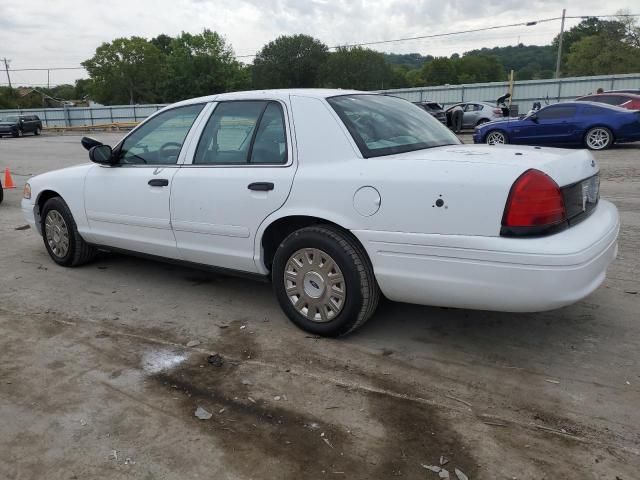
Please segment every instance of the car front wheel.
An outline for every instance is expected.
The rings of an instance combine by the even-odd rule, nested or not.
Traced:
[[[506,134],[500,131],[495,130],[490,132],[486,135],[485,140],[486,144],[491,145],[507,144],[508,140]]]
[[[66,203],[59,197],[53,197],[46,202],[41,212],[43,240],[48,253],[55,262],[62,266],[73,267],[81,265],[93,259],[96,253],[95,248],[86,243],[79,233],[72,215]]]
[[[348,334],[363,325],[373,314],[377,306],[380,294],[371,265],[363,249],[353,237],[339,228],[327,225],[319,225],[300,229],[289,235],[280,245],[274,257],[272,273],[273,288],[281,307],[294,324],[310,333],[332,337]]]
[[[39,129],[41,128],[37,127],[36,128],[34,132],[34,135],[38,136],[39,135],[40,135],[41,130]]]
[[[609,148],[613,143],[613,136],[612,131],[605,127],[595,127],[586,132],[585,139],[585,143],[588,148],[592,150],[603,150]]]

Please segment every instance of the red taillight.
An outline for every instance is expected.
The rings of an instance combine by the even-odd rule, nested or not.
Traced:
[[[531,169],[521,175],[512,186],[506,205],[502,222],[503,228],[503,234],[510,234],[543,233],[546,228],[560,225],[567,220],[563,196],[557,183],[542,171]]]

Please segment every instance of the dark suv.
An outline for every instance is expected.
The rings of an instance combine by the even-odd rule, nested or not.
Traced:
[[[423,101],[419,102],[412,102],[416,105],[424,109],[438,120],[445,125],[447,124],[447,119],[446,114],[442,106],[438,103],[434,101]]]
[[[14,137],[19,137],[26,133],[32,133],[35,135],[39,135],[42,129],[42,123],[38,116],[34,115],[16,115],[7,117],[3,120],[0,120],[0,137],[4,135],[11,135]]]

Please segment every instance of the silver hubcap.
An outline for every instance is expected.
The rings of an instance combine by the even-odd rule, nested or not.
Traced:
[[[46,239],[50,249],[56,257],[62,258],[67,254],[69,246],[69,235],[68,228],[61,214],[55,210],[50,210],[45,219],[45,229]]]
[[[502,133],[498,132],[492,132],[488,134],[486,141],[487,144],[492,145],[501,144],[505,144],[506,142],[505,136]]]
[[[324,251],[312,248],[299,250],[289,257],[285,268],[284,279],[284,286],[288,297],[298,312],[311,321],[322,323],[332,321],[343,309],[346,297],[346,284],[342,273],[336,262]]]
[[[607,130],[598,128],[592,130],[588,133],[587,140],[588,146],[593,149],[598,150],[606,147],[610,140],[610,136]]]

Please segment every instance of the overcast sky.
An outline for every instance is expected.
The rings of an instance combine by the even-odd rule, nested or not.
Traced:
[[[18,2],[0,0],[0,58],[11,59],[10,68],[78,67],[81,61],[91,57],[100,44],[118,37],[137,35],[150,38],[162,33],[174,36],[182,31],[196,33],[207,27],[226,37],[237,55],[255,54],[264,44],[280,35],[303,33],[314,36],[330,46],[415,36],[515,23],[560,16],[564,7],[568,14],[577,16],[613,14],[623,8],[640,14],[640,6],[636,0],[610,0],[606,2],[591,0],[331,0],[111,0],[100,2],[85,0],[33,0]],[[370,47],[381,51],[445,55],[483,47],[514,45],[519,41],[526,44],[547,44],[559,32],[560,20],[529,27],[519,27],[440,38],[401,42]],[[47,72],[11,72],[13,84],[46,84]],[[51,84],[60,84],[87,76],[83,70],[51,72]],[[0,71],[0,86],[7,83],[6,75]],[[577,24],[580,20],[568,20],[567,28]]]

